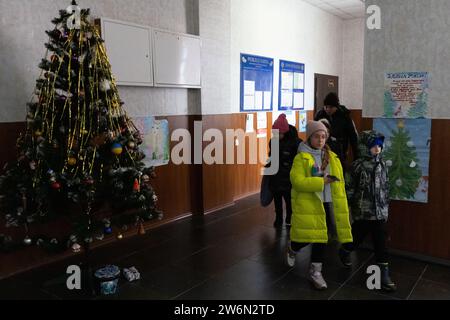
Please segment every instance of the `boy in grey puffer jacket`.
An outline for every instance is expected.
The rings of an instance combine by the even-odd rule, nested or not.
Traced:
[[[339,251],[339,255],[342,261],[345,266],[351,266],[350,252],[354,250],[363,242],[365,237],[371,232],[376,259],[381,271],[381,288],[387,291],[392,291],[396,290],[396,286],[390,278],[388,260],[386,249],[386,224],[388,219],[389,195],[389,185],[387,167],[381,156],[384,142],[384,136],[376,131],[365,131],[360,134],[358,149],[359,151],[359,157],[352,165],[350,180],[348,182],[347,191],[352,217],[354,221],[352,225],[352,233],[354,242],[343,245]]]

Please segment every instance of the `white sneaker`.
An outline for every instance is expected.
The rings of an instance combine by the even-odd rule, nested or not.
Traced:
[[[317,289],[322,290],[327,289],[327,284],[322,275],[322,263],[311,263],[310,270],[309,278],[315,287]]]
[[[295,266],[296,258],[296,253],[291,249],[291,245],[289,240],[287,245],[286,252],[286,261],[288,266],[292,268],[293,267]]]

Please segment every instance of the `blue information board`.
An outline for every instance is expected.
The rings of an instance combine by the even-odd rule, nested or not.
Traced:
[[[273,91],[273,74],[274,60],[270,58],[246,54],[241,53],[240,60],[241,67],[240,82],[240,112],[267,111],[272,111]]]
[[[304,100],[305,78],[305,64],[290,61],[280,60],[279,73],[279,84],[278,107],[279,110],[304,110]]]

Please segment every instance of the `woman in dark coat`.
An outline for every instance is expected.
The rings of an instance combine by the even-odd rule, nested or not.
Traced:
[[[285,114],[281,114],[277,119],[271,129],[279,129],[279,137],[272,138],[269,147],[270,149],[271,145],[272,139],[279,139],[279,169],[277,173],[270,178],[270,188],[274,196],[274,200],[276,216],[274,223],[274,227],[278,228],[283,225],[283,197],[286,205],[286,216],[285,221],[286,225],[290,226],[292,213],[291,200],[291,192],[290,171],[292,167],[293,161],[297,153],[298,146],[302,140],[298,136],[298,132],[296,128],[288,124]],[[268,155],[271,156],[271,150]]]

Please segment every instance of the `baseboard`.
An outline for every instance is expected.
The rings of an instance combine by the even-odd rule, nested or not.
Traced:
[[[235,203],[234,201],[226,204],[215,207],[204,211],[204,215],[210,214],[215,212],[235,205]]]
[[[247,193],[243,195],[237,196],[239,197],[234,198],[234,201],[238,201],[248,197],[253,196],[260,193],[259,189],[258,191],[254,191],[254,192]]]

